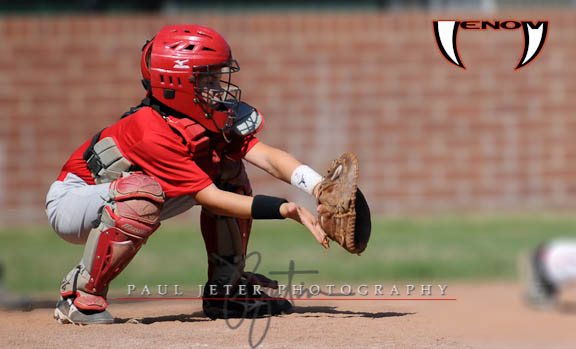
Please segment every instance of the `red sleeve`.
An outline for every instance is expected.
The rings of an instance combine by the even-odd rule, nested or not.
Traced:
[[[198,192],[213,183],[209,174],[211,157],[199,159],[194,159],[182,139],[167,124],[161,117],[157,115],[149,108],[143,108],[136,113],[121,120],[107,128],[101,133],[101,138],[112,137],[123,155],[138,168],[158,181],[162,186],[167,198],[193,194]],[[91,141],[87,141],[74,154],[64,167],[61,178],[68,172],[72,172],[80,176],[90,184],[94,183],[82,155]],[[236,160],[240,160],[260,141],[252,135],[245,137],[238,137],[224,147],[224,155]]]
[[[254,135],[249,136],[237,139],[230,143],[226,149],[226,155],[234,160],[239,160],[243,159],[248,152],[257,144],[260,142]]]
[[[186,148],[179,140],[171,130],[170,133],[152,132],[148,131],[141,141],[134,143],[126,152],[127,157],[147,174],[155,178],[162,186],[167,197],[173,197],[192,194],[197,192],[203,189],[213,182],[210,178],[196,163],[191,157]]]
[[[82,179],[89,184],[95,184],[94,180],[87,166],[86,162],[83,158],[83,154],[91,143],[91,138],[83,144],[78,148],[75,151],[64,165],[57,180],[62,181],[65,179],[68,173],[72,173],[78,176]]]

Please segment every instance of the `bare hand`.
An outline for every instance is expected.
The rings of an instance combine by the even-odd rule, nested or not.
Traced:
[[[326,248],[329,248],[329,241],[325,233],[317,220],[314,215],[304,208],[292,202],[282,204],[280,208],[280,212],[283,217],[292,219],[302,224],[313,234],[315,238],[320,244]]]

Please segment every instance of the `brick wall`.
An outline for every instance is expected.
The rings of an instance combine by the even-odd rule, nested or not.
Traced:
[[[576,82],[574,13],[555,12],[493,15],[440,15],[409,13],[382,14],[306,13],[291,12],[287,14],[268,13],[215,15],[207,13],[181,16],[45,17],[0,18],[0,225],[45,222],[43,207],[45,192],[72,151],[95,132],[116,120],[128,107],[137,104],[143,94],[139,79],[139,55],[142,44],[164,24],[197,23],[214,27],[228,39],[242,68],[238,78],[246,101],[258,107],[267,119],[261,140],[292,152],[296,157],[318,169],[325,169],[330,159],[345,151],[357,152],[362,168],[360,183],[375,213],[382,214],[438,212],[576,208]],[[431,22],[434,18],[550,19],[550,31],[542,54],[524,70],[513,71],[523,49],[522,31],[461,31],[458,37],[460,56],[468,68],[465,72],[445,62],[435,45]],[[278,184],[256,169],[250,169],[255,191],[299,199],[305,198],[287,185]]]

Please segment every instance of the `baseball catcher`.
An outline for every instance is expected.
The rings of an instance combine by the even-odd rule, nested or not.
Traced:
[[[351,253],[360,255],[366,248],[371,233],[371,224],[369,207],[362,193],[357,186],[359,171],[357,157],[353,154],[346,153],[332,162],[324,179],[320,182],[317,197],[319,223],[327,235],[323,243],[325,247],[329,246],[328,237],[335,241]]]
[[[165,26],[143,46],[140,64],[146,96],[138,106],[133,107],[116,122],[91,136],[73,152],[47,194],[46,211],[52,228],[66,241],[85,245],[83,256],[62,280],[59,299],[53,316],[61,323],[89,324],[114,322],[106,300],[109,285],[130,262],[151,235],[160,228],[161,222],[184,212],[195,205],[201,205],[201,229],[208,257],[207,281],[203,299],[203,310],[209,318],[251,317],[289,313],[292,306],[287,300],[256,292],[256,285],[274,285],[273,281],[262,276],[244,272],[247,247],[253,219],[291,219],[305,226],[321,244],[326,238],[322,225],[334,233],[333,238],[355,253],[362,252],[367,240],[365,229],[350,238],[349,232],[358,229],[368,217],[359,214],[366,205],[355,183],[349,187],[341,185],[340,176],[345,173],[338,167],[332,170],[324,182],[321,175],[286,152],[261,142],[257,137],[265,120],[258,110],[240,99],[240,88],[231,81],[239,67],[226,40],[213,29],[195,25]],[[296,203],[277,197],[253,194],[244,166],[244,160],[264,170],[274,177],[317,197],[323,210],[321,226],[312,213]],[[344,162],[353,176],[357,177],[357,167]],[[340,191],[351,198],[346,203],[337,196]],[[238,289],[249,291],[242,296]]]

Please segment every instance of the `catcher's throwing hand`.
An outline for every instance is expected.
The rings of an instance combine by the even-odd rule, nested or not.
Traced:
[[[326,234],[317,220],[313,214],[306,209],[292,202],[282,204],[280,208],[280,212],[283,217],[292,219],[304,225],[314,236],[316,240],[326,248],[329,247],[328,243],[328,239]]]

